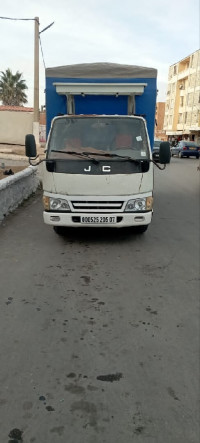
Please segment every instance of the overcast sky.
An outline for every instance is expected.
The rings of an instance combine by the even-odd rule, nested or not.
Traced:
[[[58,66],[77,63],[104,62],[122,63],[156,68],[158,72],[158,101],[165,101],[169,66],[180,60],[195,51],[199,48],[199,0],[57,0],[19,0],[5,0],[1,5],[0,14],[5,17],[18,18],[30,18],[39,17],[41,30],[54,21],[53,26],[41,34],[42,45],[46,67]],[[34,31],[34,21],[13,21],[0,19],[0,72],[10,68],[14,74],[17,70],[22,72],[28,87],[28,105],[33,107]],[[44,90],[45,86],[45,71],[40,51],[40,106],[45,104]]]

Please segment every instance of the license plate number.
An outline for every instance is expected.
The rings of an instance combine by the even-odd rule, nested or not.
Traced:
[[[116,223],[116,216],[82,216],[81,219],[81,223],[84,224],[112,224]]]

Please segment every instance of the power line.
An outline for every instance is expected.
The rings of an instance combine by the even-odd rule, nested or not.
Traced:
[[[39,34],[39,39],[41,51],[43,62],[45,70],[46,68],[46,67],[45,63],[43,50],[42,45],[41,38]]]
[[[21,21],[37,21],[37,18],[16,18],[6,17],[0,16],[0,19],[4,20]],[[39,39],[41,51],[44,67],[46,70],[45,59],[44,61],[44,56],[40,34],[45,31],[55,23],[53,21],[51,24],[46,27],[41,31],[39,33]],[[39,22],[38,23],[39,25]]]
[[[13,20],[18,21],[16,20],[25,21],[35,21],[35,18],[18,18],[4,17],[0,16],[0,19],[11,20]]]
[[[40,25],[38,17],[32,18],[26,18],[6,17],[0,16],[0,19],[4,20],[19,21],[34,21],[35,23],[35,40],[34,71],[34,76],[35,74],[34,81],[34,121],[37,122],[39,121],[38,113],[39,105],[39,95],[37,94],[37,90],[36,86],[37,84],[39,88],[39,49],[38,44],[40,44],[40,46],[42,57],[44,68],[45,70],[46,68],[43,51],[42,44],[40,34],[50,28],[54,23],[54,22],[50,23],[50,24],[40,31],[39,30],[39,25]]]
[[[42,42],[41,39],[40,34],[50,28],[54,23],[53,21],[51,24],[50,24],[39,32],[39,39],[41,51],[43,62],[45,70],[46,68],[46,67],[45,63],[43,50],[42,46]]]

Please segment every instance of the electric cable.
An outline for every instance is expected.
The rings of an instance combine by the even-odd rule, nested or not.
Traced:
[[[34,21],[37,19],[33,18],[16,18],[6,17],[0,16],[0,19],[11,20],[19,21],[17,20],[22,21]]]
[[[39,38],[40,46],[42,57],[44,68],[46,69],[45,61],[44,58],[44,54],[42,46],[41,37],[40,39],[40,34],[46,30],[54,24],[54,22],[51,23],[51,24],[46,27],[41,31],[39,33]],[[8,20],[21,21],[37,21],[37,19],[35,18],[16,18],[6,17],[0,16],[0,19]],[[39,22],[38,23],[39,25]]]
[[[45,63],[43,50],[42,45],[41,38],[39,34],[39,39],[41,52],[43,61],[44,69],[46,69],[46,67]]]

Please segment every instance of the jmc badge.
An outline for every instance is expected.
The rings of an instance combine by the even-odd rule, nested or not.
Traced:
[[[102,172],[107,173],[107,172],[111,172],[111,167],[109,166],[104,165],[101,169],[102,169]],[[87,172],[91,172],[92,170],[92,166],[88,166],[87,168],[84,168],[84,171]]]

